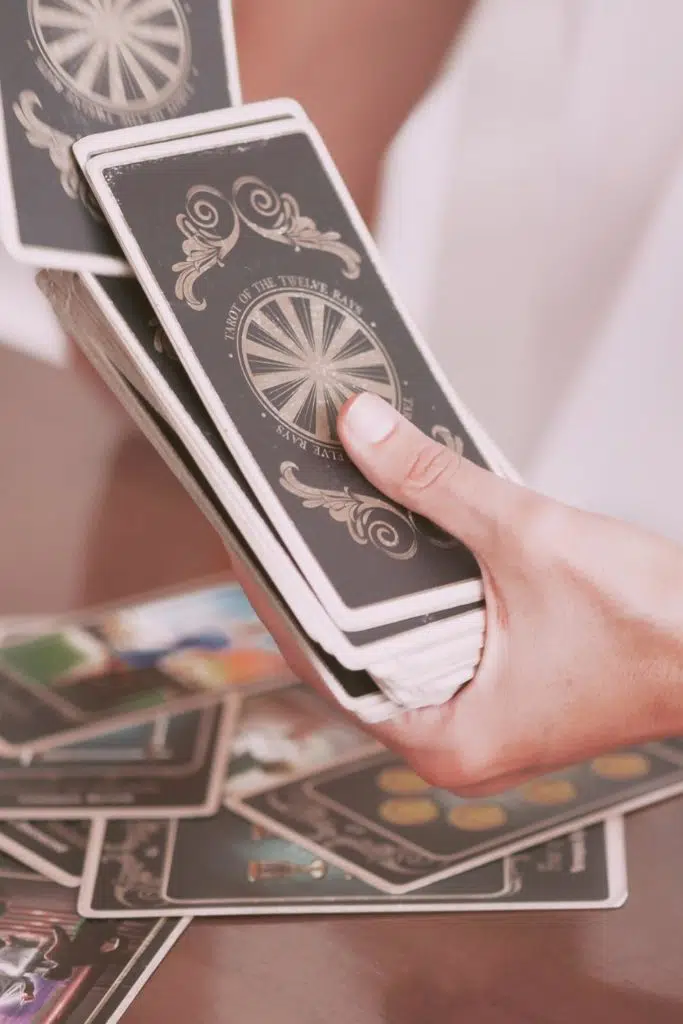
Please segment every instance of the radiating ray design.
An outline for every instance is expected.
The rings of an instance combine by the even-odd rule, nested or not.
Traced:
[[[29,10],[34,35],[43,55],[57,75],[74,93],[108,110],[122,112],[154,110],[168,100],[187,77],[190,64],[190,41],[187,23],[179,0],[29,0]]]
[[[323,297],[304,292],[283,292],[266,297],[252,308],[243,325],[240,337],[242,362],[253,388],[265,406],[284,423],[299,432],[322,443],[337,443],[336,420],[341,406],[354,393],[371,390],[396,407],[400,405],[400,386],[393,367],[381,344],[364,324],[347,310]]]

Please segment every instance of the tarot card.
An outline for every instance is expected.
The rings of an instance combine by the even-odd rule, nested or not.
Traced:
[[[227,805],[249,819],[306,848],[383,891],[400,895],[596,822],[612,813],[623,813],[660,801],[683,791],[683,751],[665,743],[653,743],[621,750],[537,779],[500,796],[487,799],[465,799],[429,786],[393,754],[385,753],[350,761],[243,798],[228,794]]]
[[[293,675],[237,584],[223,584],[201,591],[124,606],[76,621],[62,620],[48,626],[18,628],[6,634],[0,643],[0,677],[2,681],[0,735],[5,752],[10,756],[26,751],[35,752],[154,719],[158,715],[180,713],[221,701],[227,693],[245,688],[265,688],[290,681]]]
[[[0,849],[21,863],[63,886],[78,887],[82,876],[90,827],[90,821],[22,821],[0,821]]]
[[[0,760],[0,818],[4,820],[23,819],[83,819],[101,816],[114,817],[180,817],[214,813],[219,805],[235,720],[236,702],[231,696],[224,704],[144,723],[66,747],[53,748],[35,756],[26,764],[21,760]]]
[[[339,405],[352,393],[370,389],[403,410],[426,432],[489,468],[490,462],[457,413],[460,406],[388,290],[372,242],[312,127],[282,123],[142,146],[90,158],[84,169],[175,350],[266,514],[332,618],[342,630],[375,626],[482,599],[481,578],[474,557],[460,544],[376,494],[344,456],[335,428]],[[202,245],[207,250],[201,265],[197,255]],[[228,278],[218,271],[230,263]],[[81,160],[87,148],[76,148]]]
[[[72,156],[72,144],[80,137],[126,125],[145,124],[180,115],[222,108],[240,101],[230,0],[126,0],[107,7],[96,0],[18,0],[4,5],[0,17],[0,141],[0,208],[3,240],[14,257],[41,266],[86,267],[105,273],[127,273],[126,262]]]
[[[0,864],[0,1019],[39,1023],[49,1021],[73,1024],[111,1024],[119,1019],[187,925],[189,919],[152,921],[120,920],[84,921],[77,913],[74,893],[2,860]]]
[[[360,632],[344,633],[333,623],[270,526],[263,510],[201,402],[138,283],[132,279],[106,278],[52,271],[39,274],[38,281],[69,333],[88,347],[95,338],[99,349],[138,393],[142,393],[184,445],[196,472],[201,472],[222,506],[228,509],[241,533],[248,529],[252,548],[267,565],[272,581],[309,635],[349,669],[366,668],[381,657],[397,657],[424,644],[433,648],[441,639],[451,641],[455,636],[480,645],[484,622],[483,602]]]
[[[618,817],[451,878],[436,882],[418,892],[398,897],[384,894],[335,865],[225,809],[210,819],[179,822],[101,822],[95,823],[79,905],[80,912],[89,917],[128,915],[144,917],[175,914],[248,916],[261,915],[447,912],[605,907],[622,905],[626,897],[625,851],[622,820]]]

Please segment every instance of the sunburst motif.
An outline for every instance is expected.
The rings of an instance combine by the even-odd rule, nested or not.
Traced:
[[[400,387],[395,371],[381,343],[363,322],[344,307],[329,299],[303,291],[287,291],[268,295],[254,304],[243,320],[240,331],[240,355],[243,367],[253,389],[265,407],[282,422],[302,435],[325,444],[338,444],[336,420],[340,407],[354,393],[371,390],[396,407],[400,405]]]
[[[178,0],[29,0],[29,10],[34,35],[44,57],[65,85],[78,95],[108,110],[122,113],[151,111],[167,102],[187,77],[190,63],[190,38],[186,20]]]

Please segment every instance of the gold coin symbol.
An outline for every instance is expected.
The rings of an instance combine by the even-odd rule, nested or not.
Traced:
[[[651,766],[650,760],[643,754],[632,752],[626,752],[601,756],[595,759],[591,766],[594,773],[600,777],[609,780],[620,780],[641,778],[649,774]]]
[[[400,797],[386,800],[379,807],[380,818],[391,824],[399,826],[418,826],[427,824],[438,819],[440,815],[440,809],[437,803],[429,798],[410,798]]]
[[[451,809],[448,816],[449,823],[460,830],[472,832],[480,832],[494,830],[504,825],[507,820],[507,813],[502,806],[495,804],[462,804]]]
[[[407,768],[399,766],[384,768],[379,774],[376,781],[379,788],[384,792],[400,795],[409,795],[426,792],[431,787],[413,771]]]

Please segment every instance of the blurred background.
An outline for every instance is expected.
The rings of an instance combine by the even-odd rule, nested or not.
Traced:
[[[683,424],[679,386],[683,376],[683,64],[680,58],[683,6],[676,0],[480,0],[444,71],[393,144],[383,180],[377,234],[398,291],[463,398],[531,485],[576,504],[617,514],[683,541],[683,487],[678,470]],[[60,366],[68,359],[64,339],[33,282],[33,273],[0,253],[0,338],[8,347]],[[66,518],[77,544],[79,515],[73,509]],[[20,401],[6,377],[1,401]],[[115,436],[119,427],[115,418],[98,429]],[[0,446],[0,459],[8,458],[8,439]]]

